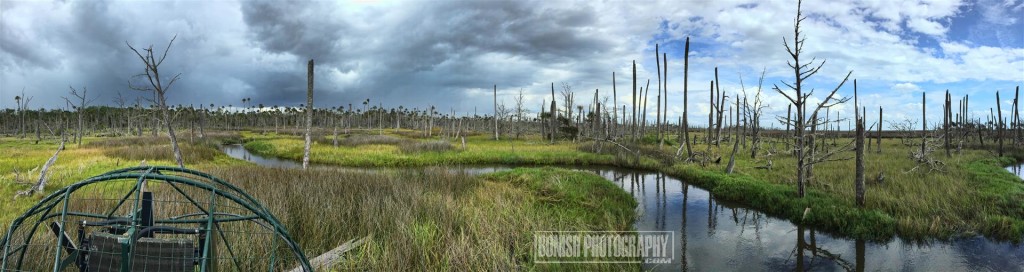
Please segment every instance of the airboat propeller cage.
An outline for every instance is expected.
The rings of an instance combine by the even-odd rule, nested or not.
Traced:
[[[145,166],[116,170],[75,183],[50,194],[13,221],[0,242],[3,254],[0,270],[62,271],[73,266],[83,271],[215,271],[218,267],[247,271],[275,271],[296,268],[312,272],[310,264],[303,252],[280,222],[259,201],[235,186],[209,174],[180,167]]]

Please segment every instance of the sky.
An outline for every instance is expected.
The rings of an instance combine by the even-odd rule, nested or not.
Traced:
[[[30,108],[62,108],[70,87],[87,90],[95,104],[114,105],[119,94],[132,104],[137,97],[152,95],[130,89],[128,83],[139,84],[144,65],[125,44],[162,51],[173,36],[177,37],[160,69],[168,77],[179,73],[181,78],[168,92],[169,104],[241,107],[243,98],[251,98],[250,105],[295,107],[305,102],[306,61],[315,59],[315,101],[316,107],[359,106],[367,99],[374,105],[423,109],[434,105],[440,112],[493,114],[492,89],[496,84],[499,102],[513,108],[515,96],[522,90],[527,108],[535,114],[543,101],[550,101],[551,83],[560,92],[564,82],[576,93],[578,105],[588,106],[597,88],[601,98],[612,102],[612,72],[616,74],[618,106],[627,105],[632,91],[632,63],[636,61],[640,88],[650,79],[652,89],[657,90],[655,46],[668,56],[668,115],[672,121],[683,113],[683,40],[690,37],[689,116],[695,126],[707,119],[709,85],[718,66],[721,89],[733,99],[745,92],[752,100],[762,70],[766,73],[762,88],[766,107],[764,125],[777,125],[772,116],[785,116],[787,100],[771,88],[794,80],[782,39],[792,41],[796,0],[721,1],[703,0],[641,1],[311,1],[0,1],[0,108],[15,108],[15,95],[32,96]],[[868,108],[869,124],[874,122],[878,107],[884,107],[886,120],[920,119],[921,95],[926,92],[930,125],[941,121],[943,94],[948,88],[955,100],[970,94],[972,117],[985,118],[996,103],[995,92],[1000,90],[1004,112],[1009,112],[1015,86],[1024,85],[1024,0],[931,1],[807,0],[802,8],[808,18],[801,27],[806,42],[802,59],[826,60],[822,70],[805,84],[821,100],[849,71],[857,81],[861,105]],[[833,108],[843,117],[851,116],[852,103]],[[841,88],[838,95],[853,96],[851,81]],[[653,119],[656,103],[652,93],[648,116]]]

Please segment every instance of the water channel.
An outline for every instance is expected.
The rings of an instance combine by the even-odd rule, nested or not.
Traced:
[[[983,237],[962,238],[951,241],[908,241],[897,239],[884,243],[876,243],[831,236],[742,206],[716,200],[708,191],[660,173],[619,168],[589,168],[567,167],[576,170],[593,172],[607,179],[635,197],[638,202],[636,209],[639,216],[634,225],[638,231],[674,231],[672,264],[644,264],[645,270],[666,271],[692,270],[697,271],[784,271],[798,270],[833,271],[1024,271],[1024,246],[989,240]],[[222,150],[229,156],[269,167],[301,167],[301,163],[251,154],[240,145],[227,145]],[[486,173],[510,168],[501,166],[481,167],[469,166],[456,169],[473,173]],[[342,167],[358,171],[376,171],[379,169]]]

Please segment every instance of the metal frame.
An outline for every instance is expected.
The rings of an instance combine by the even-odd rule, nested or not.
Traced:
[[[58,190],[45,197],[23,214],[14,220],[0,242],[2,249],[2,260],[0,270],[20,269],[27,251],[27,246],[39,228],[47,220],[58,216],[63,225],[69,215],[108,220],[112,219],[127,220],[131,223],[127,231],[133,235],[140,230],[139,208],[142,192],[141,186],[146,182],[160,182],[168,185],[188,200],[199,212],[155,221],[164,224],[178,224],[197,223],[206,225],[205,236],[203,255],[209,254],[214,227],[217,223],[249,220],[266,229],[271,230],[281,239],[292,252],[300,267],[306,271],[313,271],[305,254],[277,218],[272,215],[260,202],[239,188],[223,180],[206,173],[184,168],[163,166],[144,166],[127,168],[111,171],[73,184]],[[136,180],[135,184],[106,215],[69,211],[67,206],[72,193],[91,185],[107,182],[130,180]],[[217,198],[225,199],[250,211],[254,215],[246,216],[216,211]],[[210,192],[210,202],[200,203],[184,192],[178,185],[197,188]],[[32,224],[31,230],[27,234],[22,246],[12,248],[11,241],[13,233],[27,223]],[[115,217],[114,213],[133,195],[135,195],[132,212],[128,217]],[[62,240],[58,239],[54,259],[54,272],[61,266],[61,252]],[[127,243],[126,254],[130,254],[135,244],[134,241]],[[36,222],[25,222],[25,220],[40,213]],[[63,202],[59,213],[52,213],[57,206]],[[199,271],[207,271],[207,265],[203,262]],[[223,239],[224,233],[217,227],[217,232]],[[121,271],[128,271],[131,267],[123,266]],[[17,258],[10,258],[15,254],[19,254]],[[232,248],[228,247],[229,252],[233,252]],[[271,262],[275,259],[272,255]],[[273,239],[275,245],[277,239]]]

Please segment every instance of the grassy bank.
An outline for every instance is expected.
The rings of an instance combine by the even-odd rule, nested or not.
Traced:
[[[281,221],[309,256],[316,256],[350,239],[372,235],[372,239],[354,251],[336,268],[347,270],[536,270],[639,270],[635,265],[616,264],[608,265],[534,264],[533,259],[533,232],[540,230],[632,230],[636,201],[613,184],[594,174],[550,168],[523,168],[482,176],[453,173],[441,168],[373,173],[328,169],[273,169],[256,166],[226,157],[215,150],[213,141],[186,145],[186,159],[191,167],[228,180],[256,197]],[[118,168],[139,165],[136,159],[143,158],[151,165],[172,165],[170,153],[159,139],[132,138],[128,139],[88,139],[81,147],[69,145],[53,168],[48,192],[85,178]],[[12,182],[14,169],[27,169],[43,163],[57,146],[51,142],[34,145],[29,141],[4,138],[0,146],[5,151],[18,157],[0,159],[4,194],[9,197],[29,185]],[[43,196],[37,195],[4,202],[2,223],[5,230],[8,223]]]
[[[538,138],[529,137],[522,140],[504,141],[487,140],[485,136],[468,137],[466,148],[462,148],[461,142],[451,141],[452,146],[448,151],[436,152],[427,150],[422,152],[403,152],[401,143],[389,140],[371,141],[356,145],[348,145],[340,143],[338,148],[319,140],[312,148],[311,163],[352,166],[422,166],[472,164],[537,165],[609,165],[615,162],[615,156],[578,152],[575,144],[561,142],[552,145]],[[270,134],[255,134],[245,133],[246,141],[245,146],[247,150],[256,154],[296,160],[302,160],[304,143],[299,137]]]
[[[1020,241],[1024,232],[1024,207],[1021,203],[1024,186],[1020,179],[1001,168],[1015,161],[1011,156],[997,158],[989,150],[967,149],[948,158],[940,151],[931,155],[947,165],[940,170],[916,169],[908,154],[920,146],[901,143],[900,139],[884,139],[881,154],[873,147],[866,155],[867,190],[865,208],[855,207],[854,165],[852,161],[825,162],[815,166],[814,175],[807,186],[805,198],[796,198],[795,159],[788,154],[779,154],[785,147],[777,143],[773,156],[766,158],[763,152],[770,149],[766,143],[757,159],[750,159],[750,146],[739,148],[734,174],[724,174],[731,145],[709,146],[698,143],[693,148],[723,159],[719,164],[710,163],[703,167],[692,163],[668,162],[665,158],[674,155],[676,146],[642,145],[645,154],[638,163],[631,162],[631,157],[612,144],[605,144],[598,154],[591,143],[577,144],[566,141],[550,144],[538,138],[495,141],[482,135],[467,138],[466,148],[462,149],[460,141],[450,141],[454,148],[448,151],[411,153],[400,151],[398,144],[372,143],[352,146],[318,143],[313,146],[312,161],[316,163],[352,166],[406,166],[472,164],[611,165],[660,171],[703,187],[723,199],[745,204],[767,213],[844,236],[874,240],[886,240],[898,236],[914,239],[936,238],[943,239],[980,234],[996,239]],[[302,154],[302,142],[298,137],[248,134],[246,147],[255,154],[300,160]],[[834,149],[844,144],[848,139],[828,140],[823,148]],[[853,158],[853,152],[843,152],[835,157]],[[769,161],[773,163],[772,169],[759,169]],[[875,180],[878,176],[884,177],[880,183]]]
[[[83,145],[67,143],[54,165],[49,169],[48,180],[45,191],[50,192],[78,181],[116,169],[140,165],[144,159],[147,165],[174,165],[171,149],[165,137],[115,138],[96,138],[88,137],[83,139]],[[52,156],[58,147],[58,143],[53,141],[44,141],[34,145],[34,139],[1,138],[0,149],[4,154],[0,158],[0,194],[8,199],[0,202],[0,226],[5,228],[12,220],[45,196],[38,194],[27,197],[13,197],[17,192],[24,190],[38,181],[42,165]],[[215,165],[242,165],[246,163],[228,157],[215,148],[218,143],[233,137],[211,137],[207,140],[194,142],[182,141],[181,146],[186,161],[189,167],[201,167]]]

